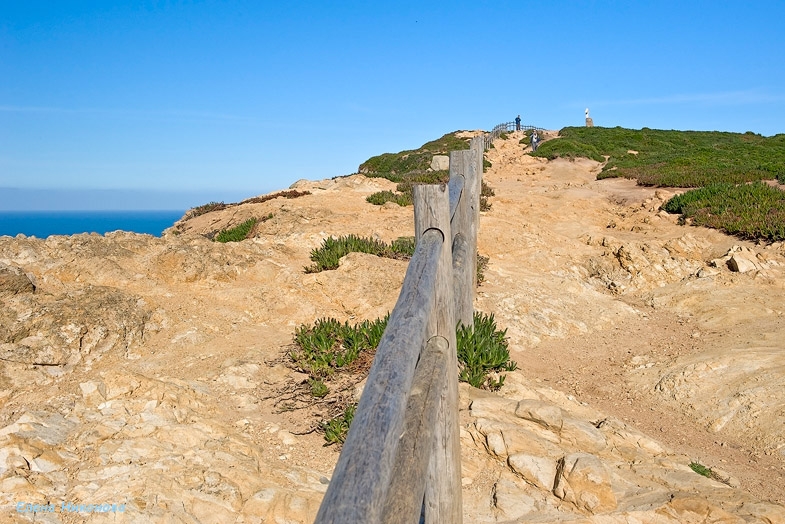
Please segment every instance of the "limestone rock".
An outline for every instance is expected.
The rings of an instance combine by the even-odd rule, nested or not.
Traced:
[[[607,445],[607,441],[602,432],[598,430],[589,422],[578,419],[568,417],[563,420],[563,426],[560,433],[562,439],[571,444],[577,449],[590,453],[595,453],[603,450]]]
[[[584,453],[575,453],[564,456],[560,462],[553,491],[557,497],[573,504],[580,510],[590,514],[604,513],[614,510],[618,504],[611,485],[609,472],[596,456]]]
[[[434,155],[431,163],[430,168],[435,171],[449,170],[449,155]]]
[[[519,417],[535,422],[552,431],[560,432],[564,423],[561,409],[549,403],[527,399],[519,401],[515,409],[515,414]]]
[[[547,491],[553,490],[556,477],[557,467],[556,461],[548,458],[529,455],[522,453],[517,453],[509,456],[508,462],[513,471],[519,474],[528,482],[538,487]]]
[[[715,267],[721,267],[725,266],[733,272],[745,273],[764,270],[773,265],[778,265],[777,260],[767,260],[766,257],[745,246],[734,245],[730,248],[725,256],[711,261],[711,265]]]
[[[0,357],[7,361],[40,366],[72,366],[83,360],[90,361],[111,350],[117,350],[123,353],[142,342],[145,323],[148,313],[140,305],[136,298],[110,288],[89,286],[82,290],[55,297],[44,295],[34,295],[31,302],[10,302],[9,307],[21,309],[33,306],[34,310],[21,316],[10,326],[10,330],[5,334],[5,340],[0,340]]]
[[[16,295],[22,293],[31,293],[35,292],[36,287],[31,279],[24,271],[17,267],[8,265],[0,262],[0,297]]]
[[[728,267],[731,271],[743,273],[756,270],[760,268],[751,251],[743,250],[732,254],[727,263]]]

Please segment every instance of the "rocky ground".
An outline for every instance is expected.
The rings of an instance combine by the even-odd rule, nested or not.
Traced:
[[[388,241],[413,234],[412,208],[368,205],[365,196],[395,184],[357,176],[294,185],[310,195],[240,205],[194,218],[162,238],[123,233],[48,238],[0,238],[0,522],[81,522],[106,509],[111,522],[312,522],[338,454],[312,428],[331,411],[328,404],[292,411],[283,402],[305,378],[287,367],[287,353],[295,327],[328,316],[354,321],[381,317],[393,307],[407,263],[359,254],[347,255],[338,270],[306,275],[310,252],[326,237],[352,233]],[[479,251],[491,259],[475,307],[494,315],[507,332],[518,367],[497,395],[461,386],[464,506],[465,522],[785,522],[785,246],[752,244],[709,230],[683,226],[657,208],[676,191],[640,188],[625,180],[595,181],[599,165],[590,161],[547,161],[528,157],[514,134],[486,154],[492,164],[484,179],[495,189],[491,210],[481,214]],[[270,216],[246,242],[216,244],[202,236],[250,218]],[[714,478],[700,477],[688,465],[695,461],[713,469]]]

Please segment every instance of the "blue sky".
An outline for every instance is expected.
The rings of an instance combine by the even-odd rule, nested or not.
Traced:
[[[353,173],[371,155],[415,148],[452,130],[487,129],[521,114],[524,123],[554,129],[582,123],[587,106],[596,125],[746,132],[771,135],[785,132],[785,1],[662,1],[509,1],[389,2],[233,1],[149,2],[0,0],[0,209],[42,207],[188,207],[211,200],[233,201],[284,188],[300,178],[319,179]],[[126,199],[87,200],[85,189],[114,190]],[[36,200],[39,190],[53,198]]]

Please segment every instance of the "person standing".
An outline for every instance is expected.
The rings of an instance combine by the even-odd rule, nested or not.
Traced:
[[[516,131],[520,131],[521,129],[521,125],[520,127],[521,121],[520,115],[518,115],[515,120],[516,127]]]

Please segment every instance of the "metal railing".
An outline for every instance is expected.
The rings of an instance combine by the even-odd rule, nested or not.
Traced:
[[[497,139],[502,133],[511,132],[517,130],[517,126],[514,121],[512,122],[507,122],[496,125],[490,132],[485,134],[484,150],[487,150],[490,146],[493,140]],[[544,129],[533,125],[526,125],[520,124],[520,130],[525,131],[530,131],[535,130],[543,133]]]

